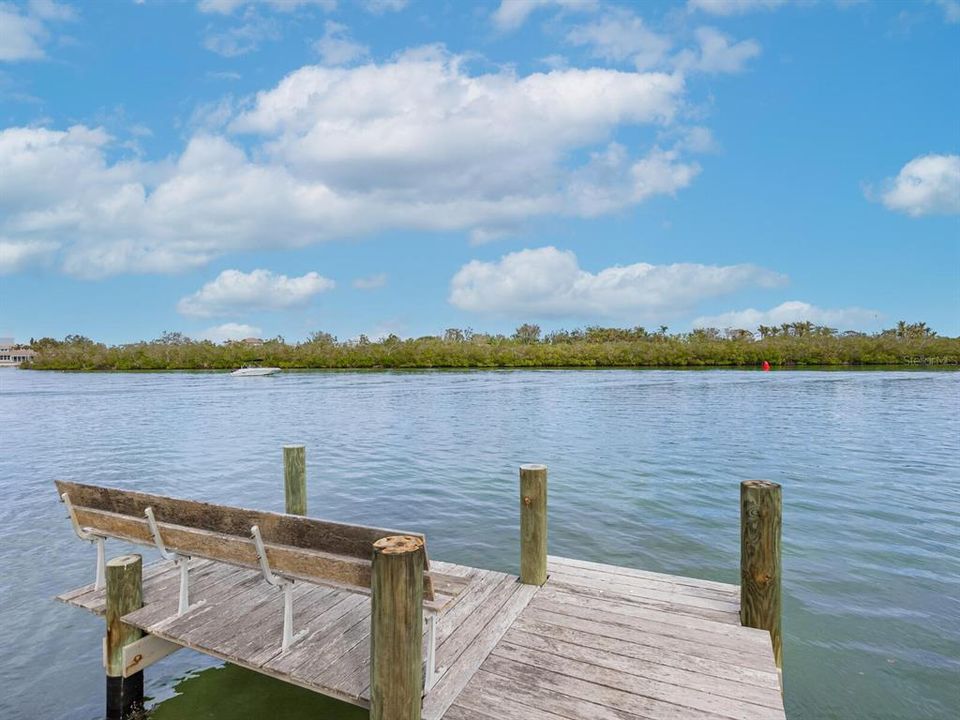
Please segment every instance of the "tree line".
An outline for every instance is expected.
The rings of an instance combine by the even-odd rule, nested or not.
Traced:
[[[666,325],[651,331],[643,327],[623,328],[593,326],[543,333],[538,325],[525,322],[511,335],[483,333],[469,328],[448,328],[438,335],[404,339],[392,334],[374,341],[364,335],[344,341],[325,331],[313,332],[304,342],[287,343],[281,336],[254,344],[243,341],[214,342],[192,339],[179,332],[165,332],[156,340],[109,346],[81,335],[31,340],[30,347],[38,353],[25,367],[34,369],[108,371],[147,370],[226,370],[255,362],[285,368],[371,369],[399,368],[634,367],[760,366],[765,360],[775,367],[826,365],[960,365],[960,338],[941,337],[924,323],[899,322],[895,327],[871,334],[836,329],[805,322],[759,327],[756,332],[738,328],[698,328],[686,333],[670,333]]]

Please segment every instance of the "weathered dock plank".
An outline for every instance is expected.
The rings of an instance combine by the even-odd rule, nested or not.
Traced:
[[[592,584],[588,585],[579,584],[576,578],[571,579],[559,573],[556,577],[551,576],[549,586],[575,591],[579,595],[589,598],[603,598],[643,604],[661,611],[683,615],[697,617],[738,626],[740,625],[737,613],[738,607],[732,603],[721,609],[716,609],[693,606],[685,603],[683,595],[658,593],[642,586],[632,587],[626,584],[622,584],[615,587]]]
[[[176,587],[179,580],[179,573],[172,563],[165,561],[158,561],[143,567],[143,581],[144,603],[149,604],[171,599],[168,591],[169,587]],[[106,602],[104,589],[96,590],[93,583],[81,587],[57,596],[57,600],[89,611],[101,616],[105,613]],[[213,570],[220,572],[234,571],[238,569],[203,559],[190,560],[191,578],[198,580]],[[176,608],[177,594],[175,590],[172,597],[173,607]]]
[[[467,632],[462,633],[465,642],[460,646],[449,643],[442,646],[439,654],[443,675],[438,683],[424,698],[423,713],[424,720],[440,720],[462,692],[483,662],[540,588],[513,582],[506,589],[506,596],[502,603],[494,602],[485,603],[490,610],[474,612],[473,616],[479,620],[472,625],[478,631],[469,638]],[[454,657],[454,651],[459,647],[459,653]],[[468,627],[466,622],[459,627]]]
[[[769,633],[739,625],[739,592],[736,586],[550,556],[545,586],[525,585],[505,573],[434,561],[430,569],[463,583],[464,589],[437,617],[438,682],[423,696],[422,718],[430,720],[784,720],[784,711]],[[293,586],[295,643],[281,653],[283,592],[265,583],[259,571],[207,560],[192,560],[189,610],[177,616],[178,571],[171,561],[158,562],[144,568],[144,607],[123,617],[124,622],[166,640],[362,707],[370,706],[370,595],[301,581]],[[58,599],[102,615],[104,595],[90,585],[62,595]]]
[[[548,563],[550,568],[557,570],[561,568],[578,568],[606,575],[665,582],[674,585],[713,589],[732,596],[739,596],[739,587],[733,584],[666,574],[583,560],[554,556],[548,556]]]
[[[593,588],[615,594],[620,594],[672,604],[686,608],[688,614],[698,613],[701,609],[714,610],[729,613],[738,611],[740,605],[735,597],[724,597],[715,591],[668,584],[645,580],[631,580],[621,577],[598,573],[580,572],[571,572],[569,568],[559,566],[551,575],[552,582],[558,585]]]
[[[445,713],[442,720],[484,720],[488,718],[535,720],[630,720],[639,719],[782,720],[785,716],[769,634],[740,626],[738,587],[550,556],[548,582],[537,590]]]

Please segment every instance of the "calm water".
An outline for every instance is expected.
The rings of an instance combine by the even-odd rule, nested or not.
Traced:
[[[54,594],[92,580],[93,549],[75,538],[51,484],[57,477],[280,511],[283,505],[281,445],[300,441],[308,446],[310,514],[333,519],[426,531],[433,557],[515,572],[518,546],[517,465],[541,461],[550,467],[552,553],[731,582],[738,581],[738,482],[746,478],[767,478],[784,484],[784,670],[789,718],[952,718],[960,716],[960,372],[547,371],[382,373],[288,373],[272,378],[234,378],[220,374],[57,374],[3,370],[0,381],[0,717],[87,720],[101,717],[103,686],[100,652],[102,620],[51,601]],[[183,650],[146,672],[156,718],[353,720],[366,714]]]

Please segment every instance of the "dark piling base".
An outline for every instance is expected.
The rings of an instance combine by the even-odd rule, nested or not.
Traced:
[[[136,716],[143,711],[144,703],[144,684],[143,673],[139,672],[128,678],[106,676],[106,720],[125,720]]]

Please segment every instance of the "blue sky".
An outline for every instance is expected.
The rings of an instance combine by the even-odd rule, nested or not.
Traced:
[[[901,319],[925,321],[944,334],[960,336],[960,1],[711,0],[636,3],[572,0],[481,2],[266,0],[61,2],[0,0],[0,334],[27,338],[81,333],[113,344],[155,337],[166,329],[214,339],[252,335],[300,340],[315,329],[350,337],[435,334],[450,326],[505,332],[528,320],[553,329],[587,324],[746,327],[804,319],[845,329],[877,330]]]

